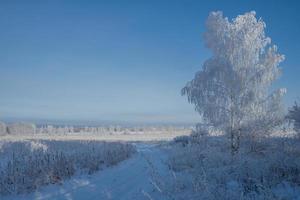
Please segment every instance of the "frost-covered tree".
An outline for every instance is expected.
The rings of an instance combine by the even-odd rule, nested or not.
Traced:
[[[295,105],[290,109],[288,114],[287,117],[288,119],[292,121],[294,125],[294,129],[298,135],[299,137],[300,135],[300,106],[295,101]]]
[[[7,130],[8,128],[8,133],[11,134],[15,135],[22,134],[20,135],[25,134],[35,134],[36,132],[36,128],[35,124],[29,123],[16,123],[8,125]]]
[[[182,95],[187,95],[189,102],[195,105],[195,110],[199,112],[205,122],[216,127],[220,127],[230,135],[231,147],[233,152],[239,149],[240,136],[244,129],[248,133],[267,133],[279,119],[279,113],[281,109],[281,97],[285,93],[285,89],[279,89],[273,92],[270,91],[270,87],[273,81],[277,79],[281,73],[279,63],[284,60],[284,56],[278,53],[276,45],[271,45],[271,39],[265,36],[265,29],[266,25],[263,20],[256,18],[254,11],[240,15],[231,20],[223,16],[222,12],[211,12],[207,20],[206,25],[207,30],[204,35],[206,45],[212,52],[212,57],[206,60],[201,71],[197,72],[195,76],[182,90]]]

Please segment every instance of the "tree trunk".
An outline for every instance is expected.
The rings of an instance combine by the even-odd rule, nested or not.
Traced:
[[[240,131],[235,129],[231,129],[230,137],[231,139],[231,152],[232,156],[236,153],[238,152],[240,144]]]

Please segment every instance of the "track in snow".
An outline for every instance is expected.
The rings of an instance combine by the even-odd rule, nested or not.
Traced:
[[[53,200],[55,199],[60,200],[107,200],[146,200],[165,199],[151,182],[151,165],[162,174],[167,171],[165,163],[166,157],[163,151],[159,149],[156,145],[140,143],[141,144],[136,144],[137,149],[137,153],[127,160],[124,161],[113,167],[102,170],[89,176],[82,176],[78,178],[72,178],[61,185],[52,185],[43,187],[34,193],[23,195],[10,196],[3,198],[8,200],[15,199],[20,199]]]

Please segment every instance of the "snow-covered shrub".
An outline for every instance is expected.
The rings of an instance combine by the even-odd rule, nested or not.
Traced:
[[[134,147],[128,144],[115,142],[111,143],[92,141],[57,141],[34,140],[30,141],[19,141],[17,142],[1,141],[0,148],[0,195],[23,193],[33,191],[43,185],[58,183],[70,177],[76,173],[92,173],[102,168],[117,164],[119,162],[126,159],[134,153]]]
[[[8,125],[8,133],[11,134],[16,134],[14,135],[21,134],[35,134],[36,130],[36,126],[34,124],[30,123],[16,123]]]
[[[7,133],[7,128],[5,123],[1,122],[0,123],[0,137],[2,135],[6,135]]]
[[[300,107],[296,102],[295,105],[290,109],[288,114],[287,117],[288,119],[292,121],[294,125],[294,129],[300,138]]]
[[[179,136],[174,138],[174,142],[177,143],[181,144],[183,146],[187,146],[190,142],[190,137],[188,136]]]
[[[245,142],[241,147],[240,151],[232,157],[227,144],[225,136],[207,136],[205,145],[194,143],[184,147],[175,143],[170,143],[172,148],[168,148],[170,152],[169,166],[171,173],[170,177],[164,177],[160,180],[165,183],[160,185],[161,189],[169,195],[173,193],[173,199],[221,199],[219,200],[228,199],[281,199],[277,191],[283,185],[288,185],[291,189],[296,190],[294,194],[300,194],[300,146],[299,141],[292,138],[267,138],[258,144],[260,151],[249,151],[251,143]]]

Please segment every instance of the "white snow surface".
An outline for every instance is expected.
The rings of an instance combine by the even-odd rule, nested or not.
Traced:
[[[43,187],[32,193],[26,194],[6,196],[1,196],[1,200],[43,200],[47,199],[56,200],[94,200],[98,199],[105,200],[107,199],[112,200],[140,200],[165,199],[156,187],[155,185],[151,184],[151,171],[152,169],[148,162],[163,175],[165,171],[167,174],[167,166],[165,163],[167,157],[166,153],[155,144],[138,143],[136,144],[137,149],[137,153],[127,160],[124,161],[115,166],[101,170],[91,175],[82,175],[69,179],[60,185],[56,184]]]

